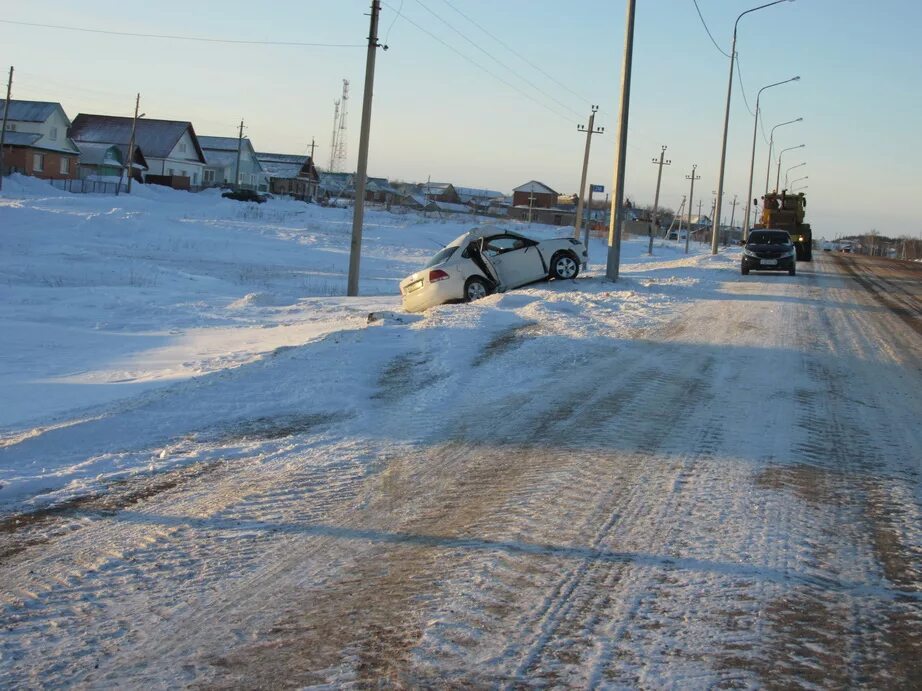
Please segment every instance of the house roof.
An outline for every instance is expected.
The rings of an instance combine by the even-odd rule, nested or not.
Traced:
[[[27,122],[44,122],[53,114],[56,109],[63,109],[58,102],[27,101],[11,99],[7,116],[8,120]],[[0,114],[2,114],[6,103],[5,99],[0,99]]]
[[[312,166],[311,156],[305,155],[283,154],[264,152],[256,152],[256,158],[265,172],[272,178],[299,178],[306,169],[310,170]]]
[[[206,150],[210,149],[224,151],[232,151],[236,153],[240,144],[240,140],[236,137],[206,136],[202,135],[198,137],[202,149]],[[243,138],[242,142],[250,143],[248,138]]]
[[[503,193],[493,190],[459,187],[455,187],[455,190],[462,202],[466,203],[473,200],[492,200],[504,197]]]
[[[77,144],[80,151],[80,163],[90,165],[102,165],[121,166],[123,155],[117,145],[106,143],[84,142],[78,142]],[[117,157],[113,158],[113,149],[116,153]]]
[[[513,192],[521,192],[536,193],[558,195],[558,193],[546,185],[535,180],[532,180],[518,187],[514,188]]]
[[[137,120],[135,140],[148,157],[167,158],[182,136],[188,131],[200,162],[205,163],[205,157],[191,123],[186,121],[174,121],[143,118]],[[86,114],[80,113],[74,120],[69,132],[71,139],[100,143],[129,144],[133,118],[115,116]]]
[[[450,188],[454,189],[452,183],[423,183],[421,186],[424,192],[424,193],[428,191],[429,194],[436,194],[441,193],[446,191]]]
[[[4,144],[14,146],[30,146],[43,137],[43,135],[39,133],[32,133],[7,130],[4,136]]]

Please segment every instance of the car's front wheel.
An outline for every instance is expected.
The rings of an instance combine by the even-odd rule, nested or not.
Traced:
[[[788,272],[790,273],[788,274],[792,276],[796,275],[796,266],[792,265]]]
[[[744,275],[748,275],[750,270],[749,269],[749,268],[745,266],[741,266],[741,274]]]
[[[550,277],[556,279],[575,279],[579,273],[580,265],[578,260],[571,254],[566,252],[562,252],[555,255],[552,259],[550,269]]]
[[[464,301],[469,302],[474,301],[485,297],[492,293],[492,288],[485,280],[479,277],[473,276],[466,281],[464,289]]]

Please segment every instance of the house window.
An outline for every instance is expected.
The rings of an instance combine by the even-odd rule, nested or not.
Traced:
[[[214,183],[215,179],[215,170],[211,169],[205,169],[203,177],[203,182],[206,184],[210,184]]]
[[[36,152],[33,156],[33,170],[41,173],[44,169],[44,155]]]
[[[169,170],[169,174],[170,176],[174,176],[174,169],[170,168]]]
[[[186,145],[184,142],[180,142],[179,146],[179,150],[181,153],[185,153],[186,151]]]
[[[197,178],[198,174],[197,173],[193,173],[192,178],[192,185],[194,186],[198,184],[198,180]]]
[[[56,127],[51,127],[49,136],[51,140],[56,141],[58,136],[58,131]]]
[[[7,130],[10,131],[16,131],[16,124],[11,122],[7,124]]]
[[[69,158],[63,156],[60,160],[60,174],[65,175],[69,173]]]

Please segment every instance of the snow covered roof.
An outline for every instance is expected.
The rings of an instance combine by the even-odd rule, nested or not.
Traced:
[[[521,192],[536,193],[558,195],[558,193],[546,185],[535,180],[532,180],[518,187],[514,188],[514,192]]]
[[[210,149],[224,151],[232,151],[236,153],[238,149],[239,142],[238,138],[234,137],[205,136],[203,135],[198,137],[201,146],[204,151]],[[243,143],[249,143],[248,138],[243,138]]]
[[[188,131],[200,162],[205,163],[205,158],[198,139],[190,122],[139,118],[137,122],[135,141],[141,146],[148,157],[167,158],[183,135]],[[68,135],[73,139],[87,142],[129,144],[132,126],[132,118],[115,116],[86,114],[80,113],[74,120]]]
[[[7,116],[8,120],[24,122],[45,122],[57,109],[61,109],[63,114],[63,109],[59,103],[55,102],[28,101],[11,99]],[[5,99],[0,99],[0,116],[1,118],[6,103]]]
[[[80,163],[90,165],[98,165],[121,166],[123,155],[117,145],[106,143],[84,142],[76,142],[80,152]]]
[[[218,150],[203,148],[206,161],[206,166],[211,167],[227,168],[236,164],[237,156],[237,150],[230,151]]]
[[[422,183],[422,189],[423,193],[434,194],[439,194],[443,193],[454,186],[450,183]]]
[[[313,168],[311,157],[307,155],[282,154],[265,152],[256,152],[255,155],[263,170],[272,178],[291,179],[301,177],[309,177],[309,173]]]
[[[467,203],[474,200],[478,200],[487,201],[501,198],[504,196],[502,192],[492,190],[460,187],[455,187],[454,189],[463,203]]]
[[[4,145],[21,146],[30,146],[40,139],[41,139],[43,135],[39,133],[33,133],[13,131],[8,130],[4,136]]]

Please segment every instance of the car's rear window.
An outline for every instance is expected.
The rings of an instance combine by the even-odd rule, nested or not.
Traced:
[[[788,232],[778,232],[754,231],[749,234],[749,244],[787,244],[791,242]]]
[[[422,268],[428,268],[439,265],[444,262],[452,256],[458,248],[457,246],[449,246],[441,250],[429,260],[429,262]]]

